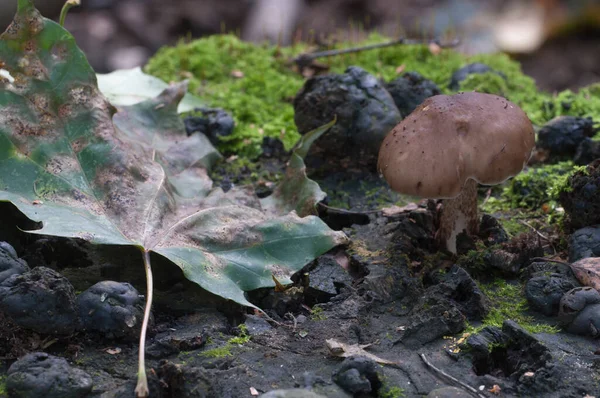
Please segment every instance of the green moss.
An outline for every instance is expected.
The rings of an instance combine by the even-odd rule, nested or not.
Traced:
[[[544,120],[549,120],[555,117],[565,115],[586,117],[590,117],[594,120],[596,124],[600,124],[600,83],[596,83],[581,89],[576,93],[566,90],[552,97],[547,98],[542,108],[542,116]],[[600,140],[600,133],[595,138]]]
[[[223,346],[219,347],[208,350],[203,351],[198,354],[200,356],[210,358],[221,358],[233,356],[231,352],[232,347],[230,344],[226,344]]]
[[[232,112],[236,123],[235,135],[223,138],[219,149],[226,152],[233,152],[248,156],[254,156],[260,153],[260,146],[263,136],[267,136],[280,138],[288,150],[296,142],[299,137],[294,124],[291,100],[303,83],[303,78],[285,67],[276,47],[243,42],[233,35],[215,35],[188,43],[180,43],[174,47],[164,47],[158,51],[145,68],[146,72],[168,81],[189,79],[190,91],[196,93],[210,106],[223,108]],[[238,71],[242,73],[243,77],[232,76]]]
[[[558,193],[567,187],[568,176],[583,168],[574,165],[572,161],[559,162],[559,163],[530,168],[526,171],[513,178],[510,183],[503,192],[502,196],[509,202],[512,207],[526,208],[532,210],[539,210],[543,204],[550,205],[558,199]]]
[[[250,341],[251,336],[248,333],[248,332],[247,328],[245,324],[242,324],[237,327],[240,332],[239,336],[232,338],[227,342],[230,344],[236,344],[241,345],[246,343]]]
[[[528,227],[522,223],[518,219],[511,217],[500,219],[500,223],[507,233],[512,237],[516,236],[523,233],[530,231]]]
[[[160,49],[145,67],[145,71],[166,81],[180,81],[189,78],[191,91],[199,95],[209,106],[220,107],[232,112],[237,128],[232,136],[223,138],[219,150],[250,157],[258,155],[261,150],[260,145],[264,136],[280,138],[284,143],[286,149],[290,149],[299,137],[294,122],[294,113],[291,101],[303,84],[304,79],[290,68],[290,58],[307,50],[306,44],[284,48],[246,43],[231,35],[216,35]],[[329,64],[331,72],[342,73],[348,66],[356,65],[387,81],[397,77],[396,69],[403,64],[406,71],[415,71],[432,80],[447,94],[453,93],[448,87],[452,72],[470,63],[481,62],[506,75],[506,80],[494,73],[469,76],[462,84],[461,90],[473,90],[501,94],[522,107],[536,125],[540,125],[559,115],[589,116],[600,121],[600,84],[593,85],[574,93],[566,91],[554,96],[538,91],[533,80],[522,73],[520,65],[504,54],[483,54],[468,56],[447,49],[434,56],[425,45],[399,45],[390,47],[319,59],[320,63]],[[339,43],[330,48],[339,48],[384,42],[390,39],[377,34],[372,34],[362,43]],[[235,77],[231,74],[240,71],[244,77]]]
[[[310,317],[312,320],[317,321],[321,321],[326,319],[326,317],[322,308],[318,306],[313,306],[311,310]]]
[[[461,82],[460,86],[461,90],[468,91],[474,91],[499,95],[502,96],[507,96],[509,92],[507,81],[501,76],[493,72],[488,72],[488,73],[468,75],[466,79]]]
[[[560,329],[552,325],[541,323],[536,323],[533,318],[527,314],[528,309],[528,304],[523,292],[523,284],[514,283],[508,283],[503,280],[497,280],[493,283],[480,285],[481,290],[487,295],[491,302],[491,307],[490,311],[483,321],[483,324],[477,327],[470,327],[469,333],[479,332],[483,327],[488,326],[502,327],[503,322],[510,319],[516,322],[526,330],[532,333],[557,333]]]
[[[384,385],[379,391],[378,396],[380,398],[401,398],[406,396],[405,393],[404,389],[400,388],[401,387],[393,386],[389,387]]]
[[[6,376],[2,375],[1,377],[0,375],[0,396],[7,396],[6,383]]]
[[[246,325],[242,324],[238,326],[239,334],[238,336],[230,338],[223,346],[210,349],[209,350],[201,351],[198,355],[203,357],[212,358],[221,358],[231,356],[233,356],[232,349],[236,346],[242,345],[250,341],[251,337],[248,333]]]

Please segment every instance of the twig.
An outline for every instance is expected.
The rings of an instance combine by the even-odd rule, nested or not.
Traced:
[[[447,373],[436,367],[428,360],[424,354],[419,354],[419,355],[423,361],[427,366],[438,374],[453,382],[457,384],[479,398],[486,398],[485,395],[480,394],[476,389],[465,383],[455,378]]]
[[[331,207],[320,202],[316,205],[325,209],[337,212],[344,214],[357,215],[361,215],[372,214],[377,213],[382,211],[383,210],[379,210],[357,211],[353,211],[339,208]]]
[[[519,222],[528,227],[532,229],[538,236],[547,241],[551,241],[552,240],[540,232],[534,227],[526,221],[524,220],[519,220]]]
[[[413,39],[399,38],[399,39],[384,43],[380,43],[357,47],[316,52],[306,54],[302,54],[292,60],[301,68],[303,68],[307,66],[314,60],[318,58],[327,57],[364,51],[388,47],[403,44],[436,44],[442,48],[450,48],[455,47],[461,42],[457,39],[456,39],[448,43],[443,43],[438,39],[431,40]]]
[[[530,259],[532,260],[530,261],[536,261],[549,262],[556,263],[564,265],[570,266],[570,264],[566,262],[562,261],[556,260],[540,257],[535,257]]]
[[[293,325],[292,332],[295,332],[296,330],[297,324],[297,320],[295,316],[290,312],[288,312],[284,315],[287,317],[292,319],[293,321]]]

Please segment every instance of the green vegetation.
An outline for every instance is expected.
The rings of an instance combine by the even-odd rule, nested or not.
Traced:
[[[232,136],[223,138],[219,149],[227,153],[237,153],[251,158],[261,153],[260,145],[264,136],[280,138],[289,150],[299,137],[295,126],[292,99],[303,85],[304,78],[292,70],[290,60],[294,56],[306,51],[309,47],[304,44],[284,48],[267,45],[259,45],[243,42],[233,35],[215,35],[187,43],[181,42],[174,47],[163,47],[149,62],[144,71],[169,82],[189,79],[191,91],[199,96],[208,106],[221,107],[232,112],[236,123],[236,131]],[[554,96],[538,91],[533,80],[523,74],[519,64],[503,54],[485,54],[466,56],[451,50],[443,50],[435,56],[425,45],[400,45],[321,59],[319,62],[329,65],[331,72],[342,73],[348,66],[356,65],[387,81],[398,77],[396,70],[402,64],[405,71],[415,71],[432,80],[447,94],[453,93],[447,88],[452,73],[461,67],[473,62],[481,62],[506,75],[506,80],[494,73],[469,76],[462,84],[460,90],[475,90],[503,95],[523,108],[535,124],[541,125],[557,115],[591,116],[600,121],[600,84],[593,85],[574,93],[566,91]],[[377,34],[371,34],[366,41],[359,43],[338,43],[330,47],[337,48],[384,42],[390,39]]]
[[[510,217],[501,220],[501,224],[510,235],[514,236],[521,232],[524,232],[528,229],[514,218],[513,209],[519,208],[532,211],[539,215],[548,214],[548,222],[553,223],[560,222],[562,214],[554,211],[558,206],[558,199],[560,192],[569,190],[568,178],[578,171],[585,170],[585,166],[575,166],[572,161],[564,161],[559,163],[530,168],[516,176],[504,187],[499,195],[488,199],[481,207],[484,212],[490,213],[501,212],[505,213],[511,212]]]
[[[401,398],[406,396],[405,393],[404,389],[401,388],[396,386],[390,387],[385,386],[380,389],[378,396],[380,398]]]
[[[238,327],[239,332],[238,336],[231,338],[222,346],[203,351],[201,351],[198,355],[203,357],[212,358],[221,358],[230,356],[234,356],[231,351],[236,345],[242,345],[250,341],[251,337],[248,333],[246,325],[242,324]]]
[[[152,58],[146,67],[146,71],[168,82],[189,79],[190,90],[198,94],[209,106],[220,107],[232,112],[236,123],[235,137],[222,137],[223,143],[219,149],[252,157],[259,154],[263,135],[280,138],[288,150],[300,138],[294,125],[291,100],[303,83],[303,79],[285,66],[279,50],[274,46],[258,45],[243,42],[233,35],[216,35],[188,43],[181,43],[174,47],[164,47]]]
[[[502,194],[508,199],[511,206],[536,210],[545,204],[550,205],[558,199],[558,195],[560,191],[566,188],[568,177],[584,167],[575,166],[572,161],[566,161],[555,164],[546,165],[539,167],[531,168],[513,178]]]
[[[313,306],[311,310],[310,317],[312,320],[317,321],[321,321],[326,319],[326,317],[322,308],[318,306]]]
[[[0,375],[0,396],[7,396],[6,383],[6,376],[2,375],[1,377]]]
[[[520,284],[514,284],[498,279],[492,283],[480,286],[483,292],[487,295],[491,302],[491,307],[490,311],[483,321],[483,324],[477,327],[470,326],[468,332],[475,333],[479,331],[486,326],[491,326],[502,327],[503,322],[510,319],[516,322],[526,330],[532,333],[556,333],[560,330],[558,327],[546,324],[535,323],[532,317],[526,314],[528,307],[527,301],[523,293],[523,286]]]

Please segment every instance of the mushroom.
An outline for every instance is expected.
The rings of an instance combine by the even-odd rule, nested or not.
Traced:
[[[433,199],[443,199],[437,238],[451,253],[456,253],[456,236],[464,230],[471,235],[477,234],[479,226],[477,202],[477,183],[492,185],[501,183],[520,172],[529,159],[535,143],[535,135],[531,121],[518,106],[504,98],[489,94],[470,92],[450,96],[440,95],[429,97],[386,136],[381,146],[378,161],[378,169],[395,192]]]

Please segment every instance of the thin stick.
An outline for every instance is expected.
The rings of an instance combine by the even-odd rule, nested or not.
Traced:
[[[465,383],[455,378],[447,373],[436,367],[426,358],[424,354],[418,354],[421,358],[428,367],[437,373],[443,376],[449,380],[459,385],[466,390],[480,398],[486,398],[485,396],[479,393],[476,389]]]
[[[357,211],[353,211],[339,208],[331,207],[320,202],[316,205],[325,209],[330,210],[344,214],[359,215],[364,215],[378,213],[382,211],[383,210],[377,210]]]
[[[140,337],[139,351],[138,378],[137,385],[135,390],[136,398],[145,398],[149,396],[149,391],[145,367],[145,349],[146,335],[152,302],[153,288],[153,281],[150,260],[150,256],[148,251],[144,249],[143,254],[144,263],[146,275],[147,288],[146,297],[146,303]]]
[[[64,27],[66,16],[70,8],[74,6],[79,6],[80,4],[80,0],[67,0],[63,6],[60,13],[59,22],[60,26]]]
[[[519,220],[519,222],[526,226],[530,228],[539,236],[543,239],[547,241],[551,241],[550,240],[547,236],[544,235],[540,232],[534,227],[526,221],[524,220]]]
[[[569,266],[571,265],[567,262],[556,260],[540,257],[535,257],[530,259],[531,261],[535,261],[550,262],[565,265]]]
[[[357,47],[342,49],[338,49],[302,54],[295,58],[294,61],[300,67],[306,66],[315,59],[325,57],[329,57],[339,55],[359,52],[368,50],[377,49],[403,44],[425,44],[434,43],[443,48],[447,48],[456,47],[459,43],[459,39],[448,43],[442,43],[438,40],[424,40],[400,38],[399,39],[384,43],[380,43]]]

